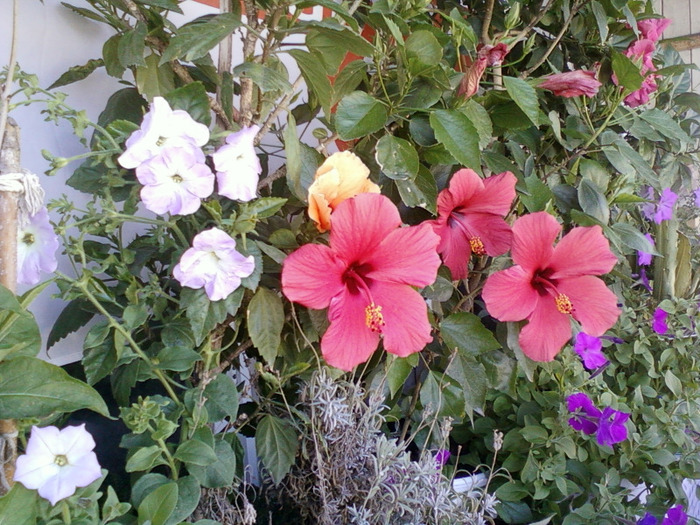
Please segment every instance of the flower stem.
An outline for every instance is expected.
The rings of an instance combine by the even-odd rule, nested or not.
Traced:
[[[174,480],[178,480],[178,471],[173,457],[163,439],[158,439],[157,442],[159,446],[163,452],[165,456],[171,471],[171,476]]]
[[[62,507],[61,510],[63,522],[67,525],[70,525],[72,522],[71,514],[70,512],[70,508],[68,504],[64,499],[61,503]]]

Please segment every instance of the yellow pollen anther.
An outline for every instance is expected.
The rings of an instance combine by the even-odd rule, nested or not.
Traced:
[[[171,176],[172,180],[176,183],[181,183],[183,182],[183,178],[179,174],[175,174]]]
[[[469,239],[469,242],[472,252],[477,255],[485,255],[486,251],[483,243],[480,238],[481,237],[476,236]]]
[[[573,311],[573,305],[571,301],[567,295],[560,293],[555,299],[556,306],[559,312],[566,314],[571,314]]]
[[[56,455],[54,459],[54,463],[60,467],[62,467],[68,464],[67,456],[63,455]]]
[[[382,307],[372,303],[365,308],[366,320],[366,324],[371,331],[377,333],[382,333],[382,328],[385,324],[383,317],[382,311]]]

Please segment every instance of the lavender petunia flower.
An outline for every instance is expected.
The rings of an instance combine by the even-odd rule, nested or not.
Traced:
[[[589,370],[597,369],[607,363],[607,359],[601,350],[602,348],[602,343],[600,338],[589,335],[583,332],[579,332],[577,335],[574,349],[579,356],[581,357],[584,367]]]
[[[14,479],[29,489],[37,489],[40,496],[50,501],[53,506],[59,501],[74,494],[76,488],[87,486],[102,476],[101,469],[94,451],[95,441],[84,425],[69,426],[61,430],[54,426],[40,427],[33,426],[27,445],[25,454],[17,458]]]
[[[623,441],[627,438],[627,430],[625,423],[630,417],[630,413],[625,413],[615,410],[610,407],[606,407],[603,411],[599,421],[599,427],[597,433],[597,444],[611,446],[616,443]]]
[[[600,410],[595,407],[591,399],[584,393],[577,393],[568,396],[567,401],[568,410],[572,413],[572,417],[568,421],[569,425],[577,431],[582,431],[586,434],[590,435],[595,433],[598,429],[599,421],[601,414]]]
[[[670,330],[666,321],[669,313],[660,308],[656,308],[653,317],[652,328],[657,334],[664,335]]]
[[[672,218],[673,208],[678,197],[678,195],[669,188],[665,188],[662,192],[653,217],[654,222],[659,224],[665,220],[669,220]]]
[[[683,506],[679,504],[669,509],[660,525],[686,525],[688,520],[687,514],[683,511]]]
[[[254,147],[254,139],[259,130],[259,126],[251,126],[234,133],[229,134],[226,140],[226,144],[219,148],[212,156],[216,170],[216,175],[218,187],[218,193],[231,199],[249,201],[256,198],[257,186],[262,168]]]
[[[637,525],[657,525],[658,521],[656,517],[655,517],[651,514],[647,512],[644,517],[637,521]]]
[[[214,189],[214,175],[206,164],[204,155],[201,149],[189,146],[169,147],[162,150],[160,154],[136,168],[136,175],[140,183],[144,185],[141,191],[141,197],[147,209],[158,214],[187,215],[196,212],[200,207],[202,199],[211,195]]]
[[[59,240],[50,223],[47,209],[43,207],[37,213],[29,218],[29,222],[23,227],[18,229],[17,256],[18,274],[17,279],[19,283],[31,285],[37,284],[41,279],[41,272],[52,273],[57,269],[56,251],[59,246]]]
[[[185,110],[172,110],[168,102],[163,97],[154,97],[149,111],[144,117],[140,129],[135,131],[127,140],[125,144],[127,149],[118,159],[119,164],[125,168],[132,169],[151,159],[157,155],[167,146],[180,146],[187,145],[201,147],[209,141],[209,129],[203,124],[196,122]]]
[[[173,269],[173,276],[184,286],[195,289],[204,287],[206,293],[210,300],[215,301],[224,299],[240,286],[242,278],[247,277],[253,273],[255,265],[253,256],[246,257],[237,251],[235,240],[223,231],[217,228],[213,228],[197,234],[193,240],[193,246],[184,253],[179,262]]]
[[[638,251],[637,265],[641,266],[645,266],[650,265],[652,261],[652,257],[653,257],[651,253],[644,252],[642,251]],[[652,236],[648,233],[644,235],[654,248],[655,244]]]

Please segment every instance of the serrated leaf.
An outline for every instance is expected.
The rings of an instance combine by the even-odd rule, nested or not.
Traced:
[[[414,32],[406,39],[404,44],[407,63],[407,68],[412,75],[419,76],[427,73],[439,66],[443,54],[442,47],[435,36],[430,31],[424,30],[419,30]]]
[[[459,163],[481,173],[481,164],[479,144],[480,137],[476,128],[464,113],[454,110],[438,110],[430,113],[430,124],[435,134],[435,137]]]
[[[418,175],[412,180],[396,180],[395,182],[402,200],[406,206],[413,207],[420,207],[434,214],[436,213],[436,203],[438,192],[435,177],[426,167],[421,165],[419,168]]]
[[[261,419],[256,431],[255,440],[257,452],[264,466],[270,473],[275,484],[279,484],[289,471],[294,463],[298,447],[297,432],[293,425],[287,421],[271,415],[266,415]]]
[[[224,13],[222,14],[202,17],[178,29],[160,59],[159,66],[174,59],[183,58],[187,61],[193,61],[204,56],[229,34],[242,25],[240,15],[233,13]]]
[[[536,90],[528,83],[524,80],[519,78],[505,76],[503,79],[504,85],[511,98],[535,126],[539,126],[539,105]]]
[[[169,92],[164,97],[169,103],[172,109],[177,109],[186,111],[193,119],[207,126],[211,124],[211,118],[210,101],[203,83],[199,82],[193,82]]]
[[[145,41],[147,34],[147,27],[144,22],[138,21],[134,28],[124,33],[118,43],[118,51],[119,61],[123,68],[127,68],[131,66],[146,66],[144,55],[145,47]]]
[[[280,297],[273,291],[266,288],[260,287],[248,305],[247,314],[247,322],[249,335],[254,345],[268,364],[273,365],[281,342],[281,334],[284,323],[284,309]]]
[[[410,142],[389,134],[384,136],[376,143],[375,158],[381,168],[383,173],[388,177],[395,180],[413,180],[416,176],[420,165],[419,160],[418,153]]]
[[[440,324],[440,334],[445,344],[451,351],[456,348],[461,355],[468,355],[475,356],[501,347],[491,331],[484,327],[478,316],[467,312],[458,312],[444,319]]]
[[[629,58],[621,53],[613,49],[611,50],[612,62],[612,68],[617,79],[618,84],[622,86],[631,92],[638,90],[641,87],[643,80],[639,67]]]
[[[345,96],[338,104],[335,116],[335,122],[336,130],[341,140],[350,140],[363,137],[382,129],[388,116],[386,107],[376,99],[366,93],[359,91],[355,91]]]
[[[325,115],[330,115],[330,104],[332,96],[332,86],[319,57],[301,49],[293,49],[288,52],[296,61],[306,83],[309,93],[317,102],[316,106],[321,106]]]
[[[483,106],[472,99],[469,99],[461,110],[469,119],[476,129],[479,136],[479,144],[481,149],[486,148],[493,138],[493,128],[491,120],[487,110]]]
[[[71,67],[64,73],[52,84],[46,89],[50,90],[82,80],[86,78],[98,68],[104,66],[104,61],[101,59],[91,59],[85,64]]]
[[[204,391],[205,405],[211,422],[222,420],[226,417],[234,418],[238,415],[239,400],[238,391],[235,382],[227,374],[219,374],[216,378],[207,385]]]
[[[233,75],[242,78],[249,78],[260,88],[262,92],[276,91],[284,94],[292,92],[292,87],[288,80],[283,74],[276,70],[258,63],[248,62],[244,62],[233,69]]]

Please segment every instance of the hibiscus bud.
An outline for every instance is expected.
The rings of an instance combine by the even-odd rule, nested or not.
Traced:
[[[552,91],[555,95],[567,98],[584,95],[589,97],[593,97],[597,94],[601,84],[596,78],[596,73],[592,71],[577,70],[573,71],[555,74],[545,77],[538,87]]]

